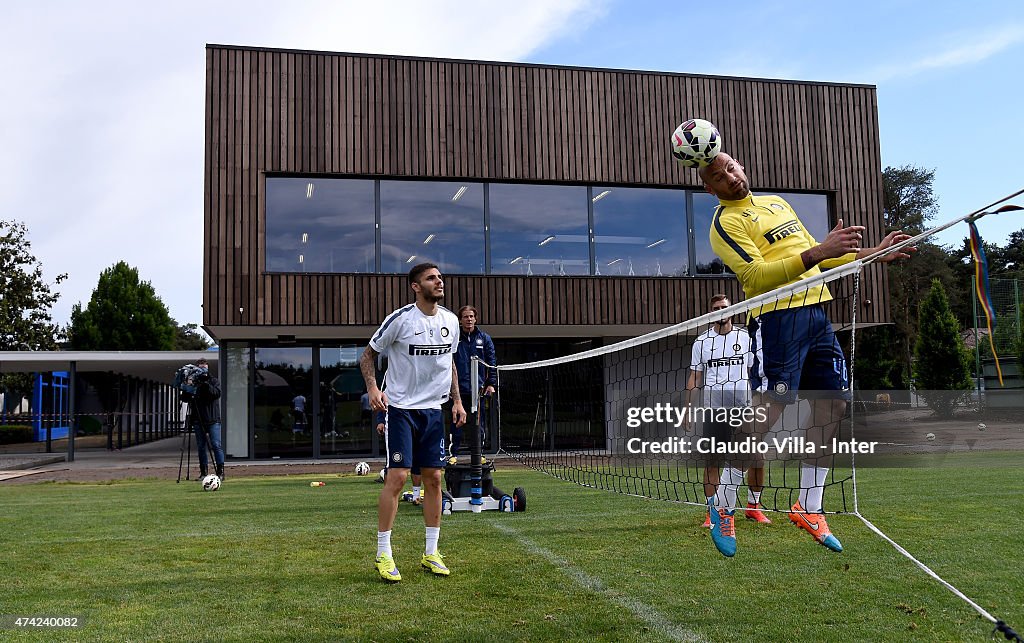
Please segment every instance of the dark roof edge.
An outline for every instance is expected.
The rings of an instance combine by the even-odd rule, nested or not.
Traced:
[[[788,84],[851,87],[877,89],[876,85],[868,84],[750,77],[647,70],[640,70],[617,68],[587,67],[533,63],[413,56],[313,50],[249,46],[230,45],[207,43],[206,48],[213,49],[318,55],[344,56],[388,60],[401,60],[488,65],[550,69],[622,73],[744,81],[775,82]]]

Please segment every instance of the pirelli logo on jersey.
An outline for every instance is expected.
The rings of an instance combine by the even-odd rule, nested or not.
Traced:
[[[791,235],[800,232],[802,228],[799,221],[794,219],[773,228],[763,235],[770,244],[774,243]]]
[[[451,344],[435,345],[420,345],[412,344],[409,348],[409,355],[432,356],[442,355],[451,353]]]
[[[733,366],[743,366],[746,361],[743,355],[726,358],[707,360],[707,368],[717,368]]]

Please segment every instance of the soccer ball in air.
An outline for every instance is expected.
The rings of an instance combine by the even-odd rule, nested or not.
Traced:
[[[370,468],[367,462],[360,462],[355,465],[355,473],[360,476],[365,476],[370,472]]]
[[[704,119],[691,119],[682,123],[676,128],[671,137],[672,155],[686,167],[696,168],[708,165],[721,150],[722,138],[715,125]]]
[[[203,478],[202,482],[202,486],[205,491],[215,491],[219,489],[221,485],[221,479],[217,475],[213,474],[209,474]]]

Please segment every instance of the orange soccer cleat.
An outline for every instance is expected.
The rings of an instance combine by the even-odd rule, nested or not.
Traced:
[[[833,551],[840,553],[843,549],[841,543],[831,532],[825,519],[824,513],[805,513],[799,502],[792,506],[791,511],[788,515],[789,520],[809,533],[821,544]]]
[[[760,524],[770,524],[773,522],[761,511],[761,507],[760,503],[748,503],[744,512],[746,519],[754,521]]]

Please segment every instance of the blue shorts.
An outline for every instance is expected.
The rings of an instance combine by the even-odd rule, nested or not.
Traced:
[[[748,327],[754,359],[751,375],[751,389],[764,393],[771,399],[784,403],[793,403],[797,397],[797,391],[801,391],[804,398],[826,398],[851,399],[847,363],[826,314],[820,304],[765,312],[749,321]]]
[[[447,459],[445,430],[440,409],[402,409],[391,406],[388,410],[385,431],[385,442],[388,467],[399,468],[411,468],[417,474],[421,468],[444,468]]]

